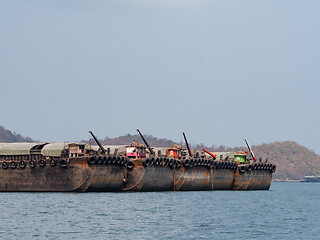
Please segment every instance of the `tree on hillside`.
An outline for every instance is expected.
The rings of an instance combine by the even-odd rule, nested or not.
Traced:
[[[33,140],[29,137],[23,137],[19,134],[10,131],[5,129],[4,127],[0,126],[0,142],[33,142]]]

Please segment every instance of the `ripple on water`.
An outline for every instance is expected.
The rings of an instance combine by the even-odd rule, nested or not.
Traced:
[[[49,239],[122,239],[126,238],[135,239],[225,239],[317,239],[320,234],[318,217],[320,213],[320,184],[300,183],[272,183],[271,189],[267,191],[253,191],[249,192],[241,191],[183,192],[118,193],[1,193],[0,198],[1,221],[0,226],[0,238]]]

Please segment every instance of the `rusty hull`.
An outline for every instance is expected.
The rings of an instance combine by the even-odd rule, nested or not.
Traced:
[[[89,165],[90,173],[91,171],[90,181],[90,185],[88,189],[88,191],[103,192],[113,192],[122,191],[123,184],[125,177],[125,171],[126,171],[124,167],[117,165],[110,164],[108,165],[101,164],[101,165],[97,164],[95,165]]]
[[[19,168],[18,166],[15,168],[0,169],[0,191],[13,191],[17,192],[21,191],[26,192],[40,192],[47,191],[54,192],[77,191],[83,192],[87,190],[89,183],[90,171],[87,165],[86,158],[68,158],[68,167],[63,167],[59,166],[59,160],[57,166],[50,166],[48,160],[46,160],[46,166],[40,167],[38,163],[36,167],[32,168],[27,164],[25,168]]]
[[[234,169],[214,169],[203,166],[187,167],[182,166],[178,168],[174,168],[162,166],[144,166],[141,160],[134,160],[135,168],[130,172],[128,171],[126,175],[127,177],[123,189],[125,191],[189,191],[222,190],[226,190],[231,189],[233,181]]]
[[[127,175],[126,182],[123,188],[124,191],[168,191],[173,190],[174,174],[174,170],[168,167],[160,166],[151,166],[145,167],[142,160],[139,159],[134,161],[134,169],[131,171],[127,171]]]
[[[194,166],[196,167],[187,168],[183,167],[175,171],[175,177],[174,190],[187,191],[192,191],[213,190],[226,190],[230,189],[233,181],[234,170],[230,169],[216,169],[210,168],[203,166]]]
[[[250,171],[246,171],[243,173],[239,172],[238,168],[234,175],[234,179],[231,190],[267,190],[270,188],[272,177],[272,172],[269,170],[260,170],[254,169]]]
[[[183,165],[176,168],[162,165],[158,166],[153,165],[147,166],[143,164],[143,159],[130,160],[134,163],[134,168],[129,170],[125,166],[121,166],[116,164],[99,164],[101,163],[88,164],[87,157],[63,159],[68,162],[68,167],[61,167],[59,159],[56,166],[50,166],[49,160],[46,160],[46,166],[40,167],[37,160],[37,167],[31,168],[28,163],[24,168],[17,167],[15,168],[0,169],[0,191],[32,191],[37,192],[48,191],[53,192],[76,191],[84,192],[89,191],[117,192],[124,191],[194,191],[217,190],[268,190],[271,184],[272,172],[269,170],[260,170],[254,169],[243,173],[239,172],[239,168],[235,171],[229,168],[212,168],[205,166],[197,166],[187,167]]]

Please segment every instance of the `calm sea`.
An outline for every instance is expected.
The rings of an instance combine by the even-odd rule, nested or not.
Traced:
[[[320,183],[272,183],[270,191],[228,191],[194,192],[161,192],[139,193],[0,193],[1,208],[0,239],[213,239],[320,239]]]

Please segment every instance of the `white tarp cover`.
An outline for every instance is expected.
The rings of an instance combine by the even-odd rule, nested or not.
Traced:
[[[20,143],[0,143],[0,155],[29,155],[30,153],[30,149],[35,146],[46,144],[44,143],[27,143],[24,142]]]
[[[44,156],[53,156],[57,157],[61,156],[62,152],[67,149],[69,149],[69,145],[71,144],[82,145],[88,145],[84,143],[71,142],[67,142],[69,143],[50,143],[46,145],[42,148],[41,153]],[[87,146],[84,148],[88,148]]]

